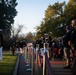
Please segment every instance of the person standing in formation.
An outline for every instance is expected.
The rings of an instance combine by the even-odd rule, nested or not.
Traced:
[[[66,26],[66,33],[63,38],[64,51],[64,55],[66,64],[64,68],[71,68],[70,59],[70,45],[68,43],[70,39],[71,35],[71,33],[70,26]]]
[[[71,34],[70,41],[68,42],[70,46],[74,53],[73,66],[73,70],[72,68],[74,75],[76,72],[76,19],[75,19],[71,21],[71,25],[72,29],[71,30]]]

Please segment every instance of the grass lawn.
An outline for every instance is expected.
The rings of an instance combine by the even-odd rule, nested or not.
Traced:
[[[13,56],[11,53],[7,52],[5,52],[1,53],[3,54],[3,58],[4,59],[0,60],[0,75],[13,75],[13,73],[15,66],[17,58],[17,55]]]

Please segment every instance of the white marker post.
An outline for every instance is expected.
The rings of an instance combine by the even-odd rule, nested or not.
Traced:
[[[47,75],[47,71],[46,64],[46,60],[45,53],[47,53],[49,44],[48,43],[44,43],[44,50],[43,61],[43,75]]]
[[[0,60],[2,60],[2,47],[0,47]]]
[[[3,41],[2,29],[0,29],[0,60],[2,60],[2,55],[3,43],[2,45]]]

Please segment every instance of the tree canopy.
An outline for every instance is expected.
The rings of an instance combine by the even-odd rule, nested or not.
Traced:
[[[42,21],[40,25],[36,28],[38,36],[37,34],[37,36],[40,37],[45,33],[50,33],[51,32],[50,36],[51,35],[53,37],[59,37],[64,35],[65,33],[65,29],[66,25],[70,25],[71,20],[76,18],[76,0],[69,0],[68,4],[67,2],[67,5],[65,1],[61,3],[57,2],[56,1],[53,5],[49,5],[45,11],[45,16]]]
[[[11,34],[11,29],[14,22],[14,18],[17,14],[17,11],[15,7],[17,6],[17,4],[16,0],[0,0],[0,29],[2,29],[4,34],[6,35],[7,33],[8,35]]]

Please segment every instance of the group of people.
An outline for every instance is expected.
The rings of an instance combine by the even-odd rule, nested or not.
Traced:
[[[33,43],[33,47],[36,48],[36,44],[39,44],[39,49],[41,52],[43,57],[43,53],[42,53],[44,49],[44,43],[48,43],[49,45],[48,44],[49,49],[48,52],[49,50],[49,59],[54,58],[58,58],[63,59],[64,58],[66,62],[66,64],[64,68],[65,69],[72,68],[73,73],[75,74],[76,68],[76,19],[75,19],[71,21],[71,25],[69,26],[68,24],[66,27],[66,31],[65,35],[61,38],[53,40],[54,39],[50,38],[52,37],[47,34],[44,34],[44,36],[40,38],[39,38],[34,42]],[[14,50],[15,47],[17,49],[18,47],[19,52],[21,50],[22,52],[23,48],[23,47],[27,46],[27,45],[25,41],[22,41],[14,43],[12,47],[13,55],[14,55],[15,48]],[[72,54],[72,62],[73,62],[71,65],[71,52]]]
[[[17,55],[18,53],[21,54],[24,52],[24,48],[26,45],[26,41],[24,40],[20,40],[22,41],[17,41],[14,43],[13,44],[11,48],[12,48],[12,52],[13,56],[16,52]]]
[[[74,55],[73,58],[73,70],[76,69],[76,19],[75,19],[71,21],[71,28],[68,26],[66,26],[66,33],[64,37],[63,36],[63,41],[65,53],[67,55],[66,62],[67,62],[65,67],[63,68],[71,68],[70,57],[70,48],[72,50]]]
[[[58,42],[57,42],[53,40],[52,39],[50,35],[49,37],[46,33],[45,36],[40,38],[41,39],[37,39],[35,43],[38,44],[39,44],[40,48],[43,48],[43,44],[46,42],[49,43],[50,53],[51,58],[54,54],[55,56],[58,55],[56,56],[60,55],[59,58],[61,55],[61,60],[65,55],[66,57],[65,56],[66,66],[63,68],[73,68],[73,72],[75,68],[76,70],[76,19],[75,19],[71,21],[71,25],[69,26],[68,24],[66,27],[66,32],[64,36],[63,35],[62,39],[59,39]],[[72,55],[72,60],[73,64],[71,64],[71,52],[73,56]],[[34,47],[36,47],[35,44]],[[47,36],[48,36],[48,37],[47,38]]]

